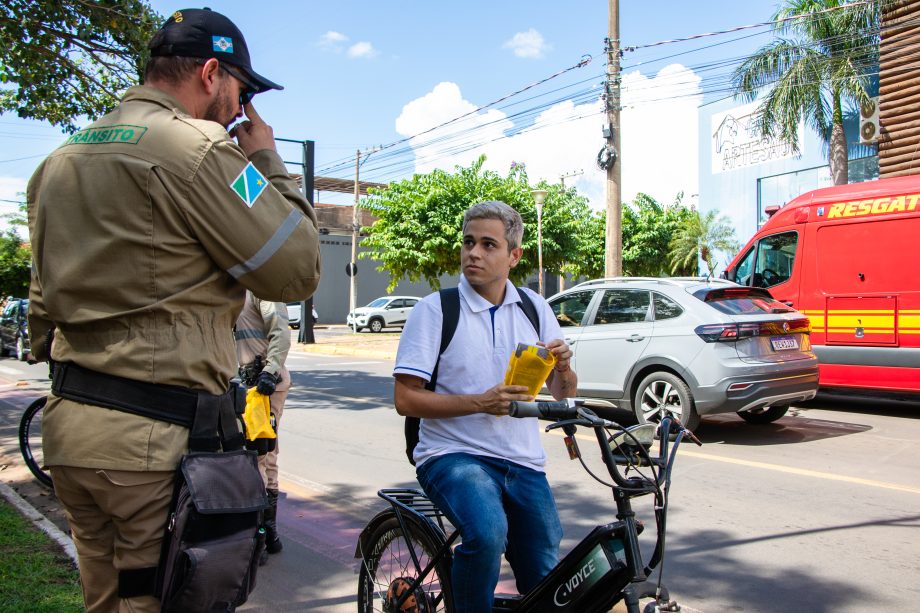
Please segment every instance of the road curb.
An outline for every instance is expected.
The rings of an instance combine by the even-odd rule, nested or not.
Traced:
[[[24,516],[61,546],[66,554],[70,557],[76,567],[78,563],[76,550],[73,541],[55,525],[24,499],[18,493],[5,483],[0,482],[0,494]]]

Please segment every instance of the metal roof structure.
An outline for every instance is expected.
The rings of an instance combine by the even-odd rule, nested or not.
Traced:
[[[322,177],[318,176],[314,178],[314,191],[323,192],[354,193],[354,181],[352,180],[329,177]],[[360,195],[368,195],[368,188],[374,188],[379,189],[387,187],[387,184],[361,181],[359,183],[359,191]],[[298,186],[302,187],[302,174],[291,175],[296,179]]]

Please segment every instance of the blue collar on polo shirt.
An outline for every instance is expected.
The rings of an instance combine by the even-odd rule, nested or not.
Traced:
[[[520,297],[513,284],[508,280],[506,280],[506,288],[503,302],[499,305],[494,305],[477,293],[461,273],[459,286],[459,291],[466,301],[473,313],[480,313],[484,311],[489,311],[492,334],[493,347],[495,343],[495,314],[498,309],[505,305],[520,302]]]
[[[506,280],[506,287],[504,299],[501,305],[494,305],[477,293],[462,274],[458,286],[459,291],[472,311],[476,313],[488,310],[498,306],[520,302],[520,298],[516,290],[514,285],[510,280]]]

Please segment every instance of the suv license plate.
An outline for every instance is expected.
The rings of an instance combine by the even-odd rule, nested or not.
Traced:
[[[771,345],[775,351],[791,350],[798,349],[799,347],[797,340],[793,337],[776,337],[771,339]]]

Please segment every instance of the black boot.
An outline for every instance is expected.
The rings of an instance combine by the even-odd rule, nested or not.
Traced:
[[[266,534],[266,551],[270,554],[275,554],[282,551],[283,546],[278,535],[276,516],[277,518],[277,505],[279,493],[277,489],[266,489],[270,505],[264,512],[264,523]]]

